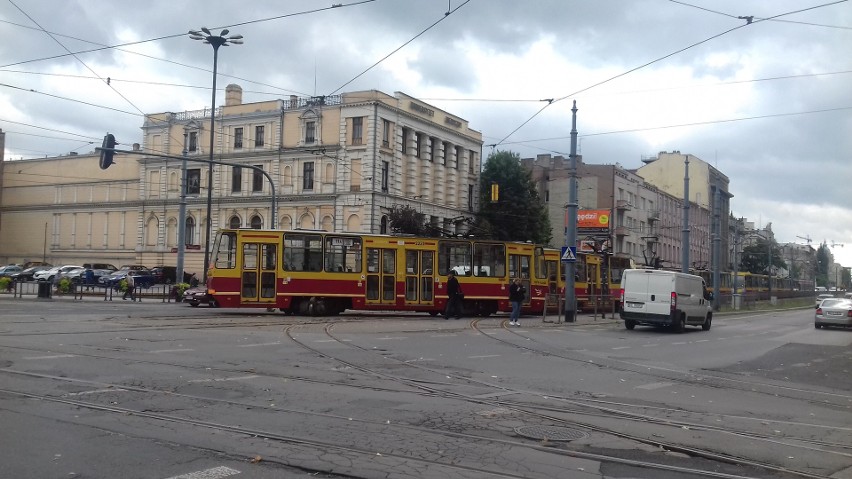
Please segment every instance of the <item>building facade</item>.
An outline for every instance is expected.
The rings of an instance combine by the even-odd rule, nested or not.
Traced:
[[[210,148],[210,114],[216,114],[212,159],[230,164],[212,166],[212,232],[224,227],[320,229],[330,231],[388,233],[388,213],[394,207],[409,206],[423,213],[428,221],[450,232],[462,233],[477,207],[482,143],[481,133],[471,129],[465,120],[402,93],[391,95],[372,90],[327,97],[299,97],[244,104],[240,87],[228,85],[224,107],[176,113],[166,112],[146,116],[141,144],[133,145],[138,155],[118,155],[113,166],[101,172],[95,155],[3,162],[4,201],[0,206],[0,261],[15,262],[42,257],[55,264],[103,259],[107,262],[164,265],[175,264],[179,228],[185,229],[186,271],[200,272],[203,266],[209,172]],[[186,153],[186,221],[178,225],[184,149]],[[44,235],[49,239],[47,246],[35,245],[26,236]],[[38,184],[28,183],[24,174],[11,174],[25,165],[28,177],[38,178]],[[90,232],[93,239],[80,241],[81,231]],[[44,216],[32,217],[33,209],[44,209]],[[264,174],[250,167],[261,169],[272,178],[271,185]],[[272,212],[273,184],[277,209]]]
[[[576,163],[577,173],[579,214],[586,212],[608,216],[608,231],[590,229],[586,231],[578,223],[578,248],[604,250],[618,257],[630,259],[636,265],[658,266],[670,269],[680,269],[682,262],[682,246],[683,200],[652,184],[635,171],[628,170],[619,165],[597,165],[584,163],[579,156]],[[553,246],[564,245],[567,225],[566,210],[569,198],[569,162],[567,158],[545,154],[522,160],[522,165],[531,172],[532,177],[546,203],[553,231]],[[691,202],[690,215],[690,268],[697,270],[709,269],[711,254],[710,227],[712,223],[710,209]]]

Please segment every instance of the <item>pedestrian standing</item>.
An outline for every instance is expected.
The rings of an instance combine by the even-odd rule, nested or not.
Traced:
[[[129,293],[131,301],[135,301],[135,291],[134,293],[135,285],[135,281],[133,276],[129,273],[125,276],[126,287],[122,300],[126,300]]]
[[[522,284],[520,278],[515,278],[511,283],[509,289],[509,300],[511,304],[512,310],[510,317],[510,325],[515,326],[520,326],[519,320],[521,305],[525,298],[525,289]]]
[[[85,270],[84,278],[85,277],[86,290],[88,291],[94,287],[94,271],[90,268],[89,268]]]
[[[451,269],[448,273],[448,278],[446,286],[448,298],[444,316],[445,319],[449,319],[450,316],[454,316],[456,320],[461,318],[463,294],[459,282],[456,277],[455,271]]]

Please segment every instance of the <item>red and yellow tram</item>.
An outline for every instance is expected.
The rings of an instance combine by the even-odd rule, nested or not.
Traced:
[[[218,306],[232,308],[275,308],[292,314],[315,315],[337,314],[345,310],[402,311],[421,311],[435,315],[445,309],[447,272],[454,269],[463,289],[465,314],[486,316],[500,311],[507,312],[512,309],[508,301],[508,284],[515,278],[521,278],[528,294],[522,308],[525,314],[542,313],[548,300],[564,294],[564,272],[558,250],[545,248],[528,243],[459,238],[428,238],[299,230],[290,231],[242,229],[228,229],[218,232],[206,286]],[[591,254],[578,254],[576,289],[579,309],[591,308],[592,303],[608,291],[617,291],[621,273],[613,274],[605,257]]]

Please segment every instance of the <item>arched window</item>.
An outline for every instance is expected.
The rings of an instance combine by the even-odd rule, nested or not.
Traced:
[[[253,215],[250,221],[250,224],[252,229],[261,229],[262,227],[262,220],[259,215]]]
[[[314,229],[314,222],[313,218],[309,213],[305,213],[300,219],[299,223],[299,227],[305,229]]]
[[[293,225],[291,217],[287,215],[284,215],[280,220],[279,224],[279,228],[286,230],[292,229],[292,225]]]
[[[177,246],[177,219],[173,217],[167,221],[166,230],[166,246],[171,247]]]
[[[333,183],[335,179],[334,172],[334,168],[333,164],[329,163],[325,165],[325,175],[323,179],[322,177],[322,182],[325,183]]]
[[[178,177],[177,172],[172,171],[169,175],[168,186],[169,191],[177,191],[178,189]]]
[[[292,186],[292,168],[288,165],[283,168],[281,182],[282,186]]]
[[[322,223],[322,230],[330,232],[334,231],[333,220],[334,219],[330,216],[328,215],[323,218]]]
[[[380,234],[387,234],[388,232],[388,217],[386,216],[382,216],[380,224]]]
[[[347,220],[346,231],[353,232],[361,232],[361,222],[360,217],[356,214],[351,214]]]
[[[235,215],[230,218],[229,223],[229,228],[232,229],[236,229],[240,228],[241,224],[241,222],[240,218],[236,215]]]
[[[186,218],[185,225],[185,244],[190,245],[196,244],[195,237],[195,226],[196,226],[194,218],[190,216]]]
[[[149,218],[145,230],[145,242],[146,246],[156,246],[159,233],[159,220],[153,216]]]

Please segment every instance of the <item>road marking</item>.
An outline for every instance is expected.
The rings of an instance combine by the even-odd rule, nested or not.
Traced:
[[[684,345],[688,343],[686,342],[673,342],[670,344],[675,345]]]
[[[646,344],[642,345],[642,347],[655,347],[660,345],[658,344]]]
[[[455,334],[434,334],[436,335],[431,335],[430,338],[453,337],[458,336]]]
[[[639,389],[652,390],[670,386],[674,384],[675,383],[667,382],[659,382],[655,383],[651,383],[635,387]]]
[[[186,474],[176,475],[166,479],[217,479],[242,473],[239,471],[225,466],[221,466],[201,471],[198,471]]]
[[[479,355],[477,356],[468,356],[468,359],[474,359],[487,358],[500,357],[500,355]]]
[[[620,347],[616,347],[610,348],[613,350],[629,349],[632,347],[628,346],[622,346]]]
[[[380,337],[382,338],[377,338],[375,339],[382,340],[403,340],[408,338],[406,337]]]
[[[245,348],[252,347],[259,347],[266,346],[279,345],[281,344],[280,340],[275,342],[263,343],[249,344],[241,345],[237,345],[237,347],[241,347]]]
[[[695,343],[698,343],[707,342],[710,340],[705,339],[703,340],[696,340]]]
[[[153,350],[148,352],[156,354],[160,353],[181,352],[190,352],[195,350],[193,349],[166,349],[162,350]]]
[[[25,357],[22,359],[31,360],[52,359],[64,358],[68,358],[75,357],[74,355],[68,354],[59,354],[61,355],[41,356],[35,356]]]
[[[216,382],[231,381],[235,381],[239,380],[252,379],[260,377],[259,375],[245,375],[247,376],[242,376],[225,378],[203,379],[190,380],[187,382],[192,383]]]

